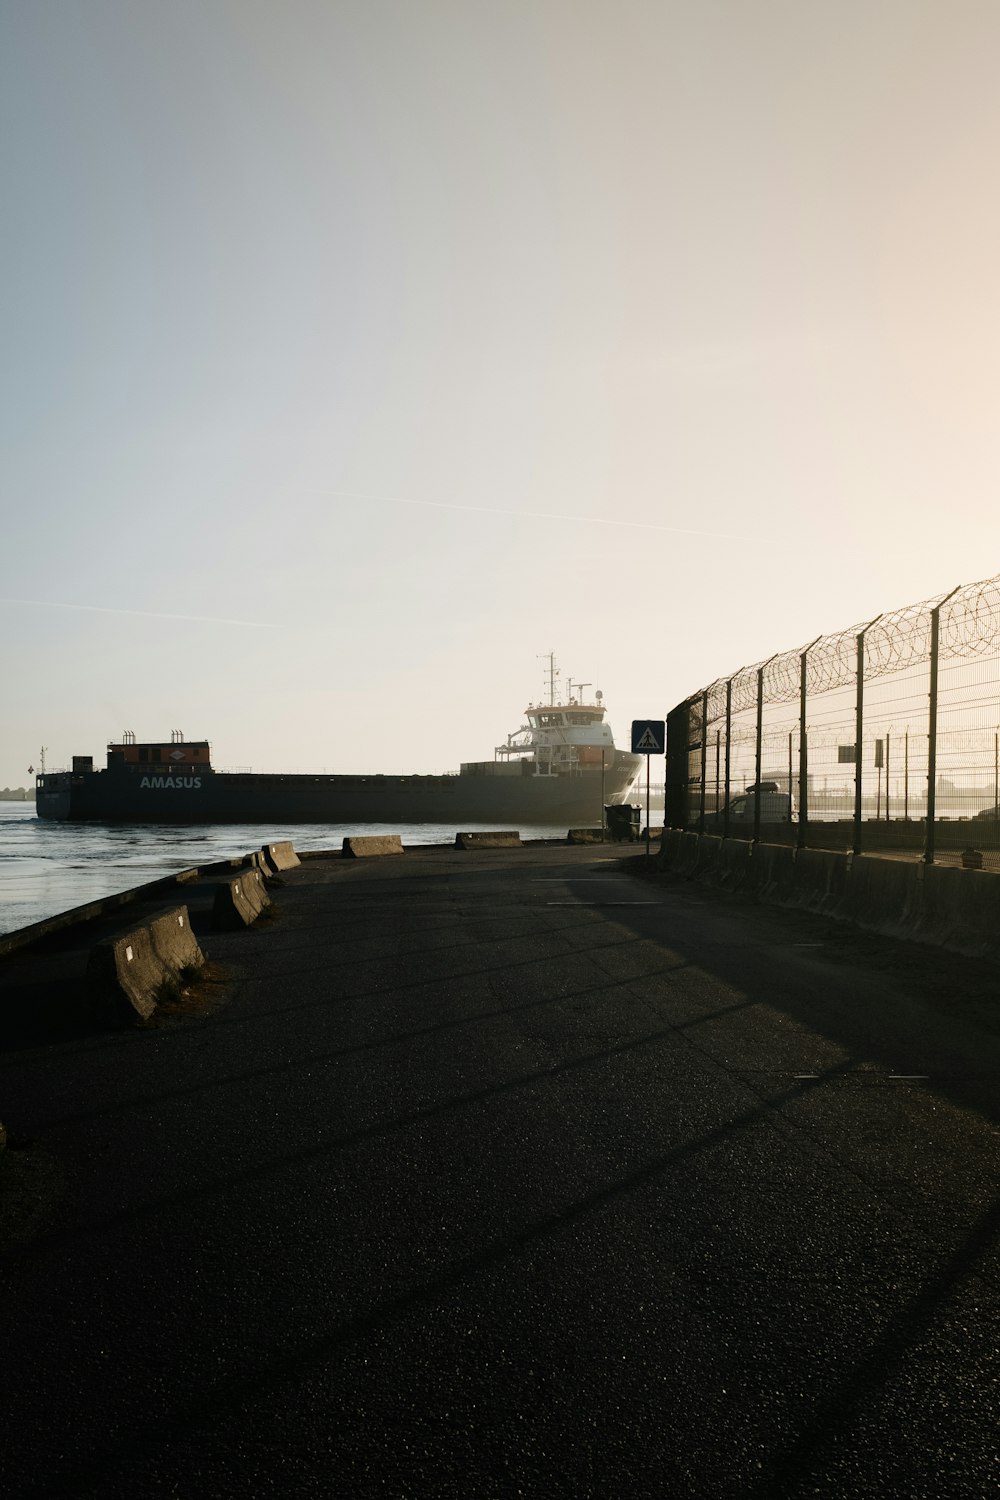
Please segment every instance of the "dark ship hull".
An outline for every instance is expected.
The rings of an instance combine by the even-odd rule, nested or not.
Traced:
[[[606,770],[588,767],[570,774],[537,775],[532,765],[498,766],[488,762],[476,770],[455,775],[282,775],[186,770],[172,773],[119,768],[97,771],[47,773],[37,778],[36,813],[42,819],[107,823],[170,824],[260,823],[283,824],[460,824],[597,826],[602,820],[602,805],[622,801],[641,764],[641,757],[610,750]]]

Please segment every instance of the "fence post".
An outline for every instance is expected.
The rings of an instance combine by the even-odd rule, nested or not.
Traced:
[[[699,813],[698,831],[703,834],[705,830],[705,784],[707,772],[707,728],[708,706],[708,689],[704,689],[702,694],[701,707],[701,747],[700,770]]]
[[[757,668],[757,701],[755,775],[753,833],[753,841],[759,843],[761,819],[761,799],[760,784],[762,773],[762,731],[763,709],[763,681],[765,668],[776,658],[773,656]]]
[[[808,825],[808,746],[806,722],[807,687],[807,655],[822,637],[818,637],[800,653],[800,702],[799,725],[800,740],[799,759],[799,820],[797,840],[797,847],[802,848],[806,846]]]
[[[666,715],[667,738],[665,764],[664,811],[664,827],[686,829],[689,824],[688,770],[690,754],[691,700],[685,699]]]
[[[762,664],[757,671],[755,762],[754,811],[753,822],[753,843],[759,842],[761,818],[761,800],[759,783],[761,778],[762,746],[763,690],[763,678],[764,668]]]
[[[715,806],[714,810],[717,818],[719,809],[720,777],[721,731],[717,728],[716,732],[715,755]]]
[[[881,613],[866,624],[857,636],[855,743],[855,802],[852,852],[859,855],[862,850],[862,795],[863,773],[863,717],[864,695],[864,646],[867,633],[882,617]]]
[[[732,677],[726,681],[726,714],[725,781],[723,811],[723,837],[729,836],[729,813],[731,766],[731,729],[732,707]]]
[[[939,641],[940,610],[958,591],[959,585],[933,607],[931,615],[929,692],[927,808],[925,830],[924,862],[931,865],[934,861],[935,841],[935,816],[937,730]]]

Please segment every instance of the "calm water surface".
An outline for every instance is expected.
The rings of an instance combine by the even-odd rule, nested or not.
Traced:
[[[401,833],[404,845],[453,843],[457,827],[433,825],[282,825],[269,824],[176,826],[148,825],[104,825],[53,822],[37,819],[33,803],[0,801],[0,933],[10,932],[99,897],[128,889],[172,872],[258,849],[264,843],[289,838],[298,849],[339,849],[344,836],[388,831]],[[565,837],[566,826],[520,827],[524,838]],[[468,831],[502,826],[470,823],[461,826]]]

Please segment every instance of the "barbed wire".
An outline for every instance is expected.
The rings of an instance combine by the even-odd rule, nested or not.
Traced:
[[[918,603],[902,606],[869,620],[744,667],[718,679],[686,700],[700,721],[702,699],[707,695],[706,725],[725,717],[726,683],[731,683],[731,707],[734,714],[757,705],[758,673],[763,670],[763,702],[772,705],[797,700],[800,694],[802,653],[806,652],[806,693],[811,697],[856,683],[858,637],[863,631],[863,671],[867,682],[929,661],[932,611],[940,605],[939,660],[968,659],[1000,650],[1000,574]]]

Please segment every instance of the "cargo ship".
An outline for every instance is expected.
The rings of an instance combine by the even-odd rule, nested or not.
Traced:
[[[108,745],[105,769],[95,769],[92,756],[73,756],[71,770],[41,772],[36,779],[36,812],[42,819],[104,823],[171,824],[258,823],[285,824],[459,824],[600,826],[604,804],[623,802],[644,758],[616,749],[599,691],[591,703],[570,695],[565,702],[556,702],[553,666],[549,702],[528,705],[524,724],[499,745],[490,761],[463,763],[456,774],[275,774],[217,770],[212,767],[210,741],[186,739],[180,730],[172,731],[169,742],[139,742],[132,731]]]

